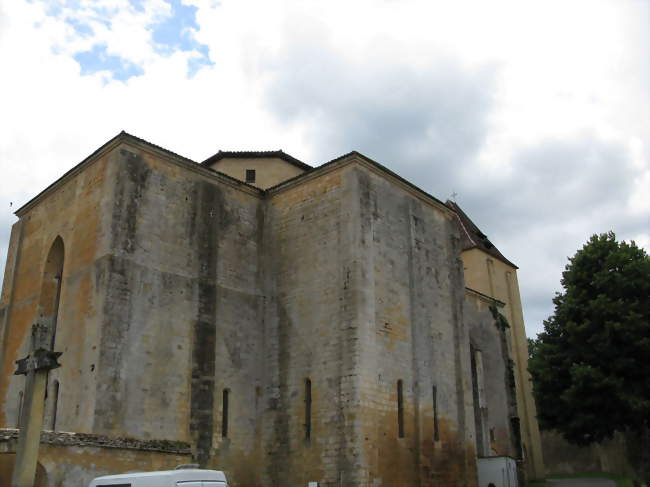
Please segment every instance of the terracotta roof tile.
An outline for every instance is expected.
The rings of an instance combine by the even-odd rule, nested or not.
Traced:
[[[455,202],[448,200],[445,204],[456,213],[461,229],[461,246],[463,250],[468,250],[477,248],[511,266],[518,268],[515,264],[508,260],[488,238]]]
[[[279,158],[297,167],[306,171],[311,169],[313,167],[297,159],[281,150],[271,151],[220,151],[199,164],[204,165],[211,165],[224,158]]]

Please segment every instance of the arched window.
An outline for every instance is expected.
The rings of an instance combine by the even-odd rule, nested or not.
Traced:
[[[43,275],[39,299],[38,316],[38,323],[47,329],[46,342],[38,345],[54,350],[57,331],[57,327],[61,295],[64,260],[64,245],[61,237],[57,236],[52,244],[48,253],[43,271]],[[59,381],[49,382],[49,374],[46,387],[44,424],[47,429],[54,430],[58,405]]]
[[[39,322],[48,328],[50,340],[49,347],[53,349],[56,336],[57,323],[61,292],[62,279],[64,260],[64,245],[61,237],[57,237],[50,248],[45,265],[39,301]]]

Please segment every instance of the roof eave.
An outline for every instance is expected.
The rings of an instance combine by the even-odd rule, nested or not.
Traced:
[[[261,189],[208,167],[204,167],[194,161],[155,144],[123,131],[121,131],[76,165],[15,211],[15,215],[20,218],[40,201],[66,181],[82,171],[90,164],[123,143],[128,143],[133,146],[139,146],[144,149],[156,152],[168,160],[172,161],[186,169],[198,172],[208,177],[217,178],[230,185],[250,193],[254,193],[260,196],[265,192]]]
[[[95,160],[119,145],[127,133],[121,130],[121,132],[109,140],[80,162],[57,179],[19,208],[14,213],[19,219],[32,207],[46,195],[51,192],[63,182],[81,171],[86,165]]]
[[[286,162],[306,171],[313,169],[313,167],[280,150],[275,151],[219,151],[199,164],[203,166],[208,166],[216,163],[225,158],[278,158]]]
[[[275,186],[266,189],[267,194],[272,194],[280,192],[294,185],[317,177],[322,174],[351,163],[356,162],[360,163],[377,173],[385,177],[392,179],[417,196],[421,199],[431,204],[450,216],[455,215],[455,212],[444,204],[441,200],[423,190],[384,166],[370,158],[356,151],[355,150],[338,157],[295,177],[282,182]]]

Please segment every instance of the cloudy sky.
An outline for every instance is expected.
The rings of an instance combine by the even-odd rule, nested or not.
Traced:
[[[0,269],[2,273],[13,211],[122,129],[198,161],[219,150],[281,149],[314,166],[354,149],[368,155],[444,201],[452,195],[506,256],[520,266],[519,276],[529,336],[538,333],[550,312],[566,260],[594,233],[614,230],[620,238],[650,247],[650,0],[423,1],[413,0],[0,0]]]

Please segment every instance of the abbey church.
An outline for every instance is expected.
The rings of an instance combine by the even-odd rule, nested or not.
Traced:
[[[47,372],[36,485],[51,487],[82,486],[98,475],[172,468],[189,462],[224,471],[233,487],[336,487],[384,487],[481,486],[481,462],[499,457],[512,459],[521,481],[543,478],[540,438],[527,368],[527,348],[516,268],[455,202],[442,202],[373,160],[354,151],[314,168],[282,152],[218,152],[200,164],[122,131],[19,209],[11,234],[0,303],[0,485],[8,485],[29,396],[25,375],[16,375],[16,362],[32,352],[34,324],[44,330],[62,365]]]

